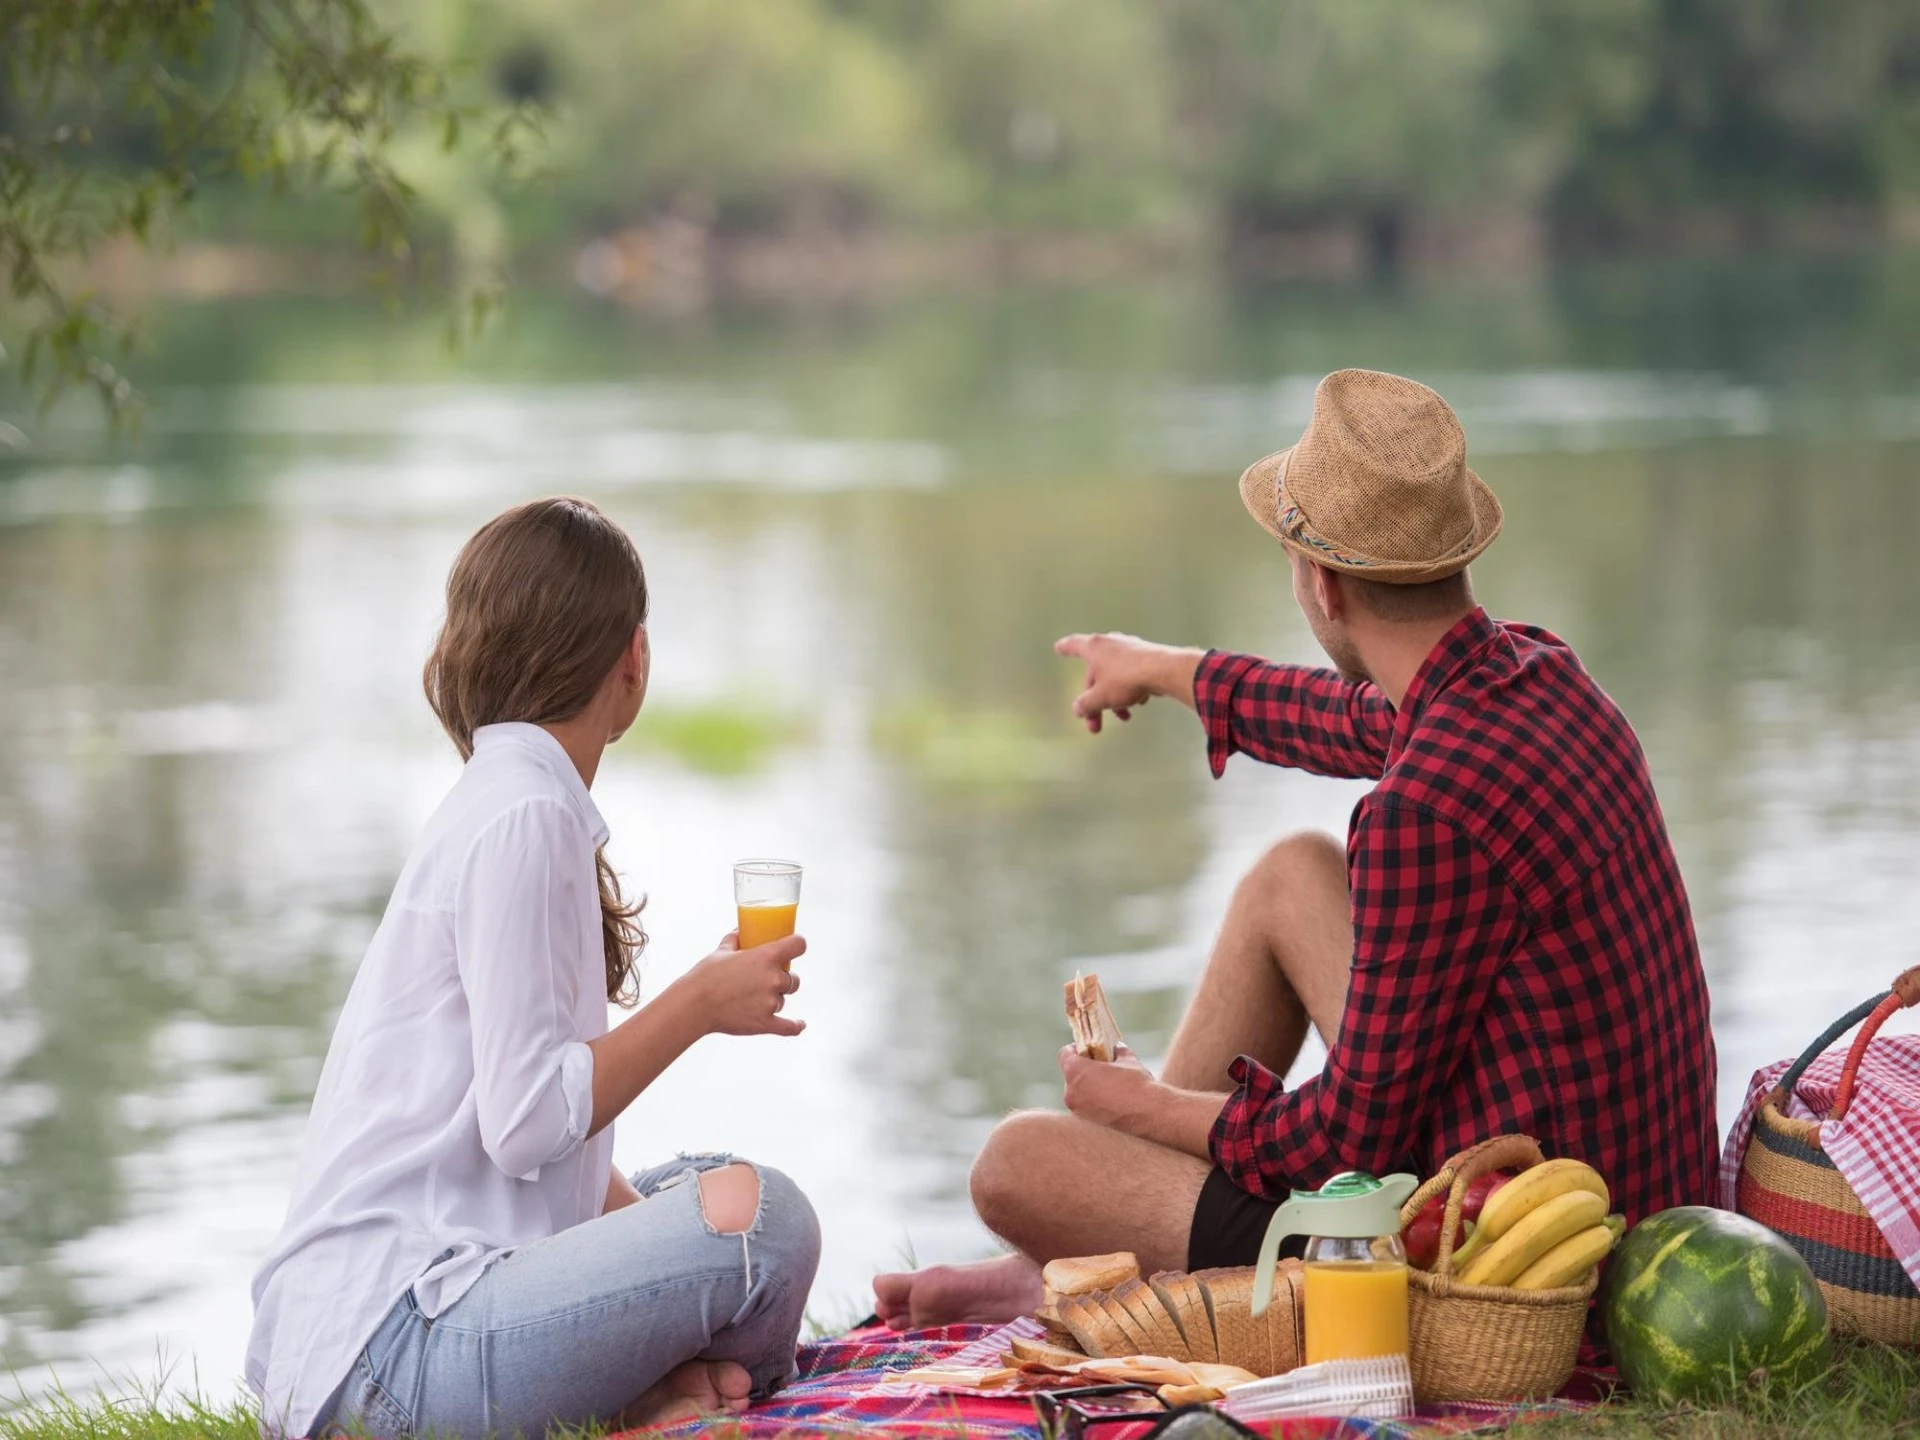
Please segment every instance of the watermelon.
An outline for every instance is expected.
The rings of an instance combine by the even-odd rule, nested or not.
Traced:
[[[1747,1389],[1787,1391],[1821,1374],[1830,1362],[1827,1307],[1807,1262],[1777,1234],[1750,1219],[1722,1210],[1696,1206],[1671,1209],[1649,1216],[1628,1233],[1611,1260],[1599,1301],[1609,1342],[1624,1378],[1637,1394],[1666,1404],[1711,1402]]]

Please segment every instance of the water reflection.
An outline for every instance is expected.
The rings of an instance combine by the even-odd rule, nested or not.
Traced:
[[[791,1168],[828,1217],[821,1316],[846,1319],[873,1267],[986,1245],[964,1207],[964,1165],[993,1115],[1054,1096],[1060,980],[1085,963],[1115,979],[1122,1021],[1145,1049],[1163,1041],[1236,874],[1276,833],[1305,823],[1339,829],[1359,788],[1250,767],[1208,781],[1191,719],[1156,707],[1096,742],[1071,727],[1055,635],[1096,626],[1311,659],[1274,549],[1238,510],[1230,473],[1298,428],[1318,372],[1354,361],[1419,370],[1453,394],[1510,519],[1478,577],[1490,606],[1561,630],[1638,723],[1681,854],[1713,978],[1726,1107],[1744,1080],[1913,957],[1920,861],[1920,507],[1914,266],[1888,257],[1730,272],[1583,270],[1513,293],[1232,292],[1198,285],[928,305],[825,323],[742,317],[692,332],[641,329],[598,312],[535,303],[463,372],[371,313],[279,303],[182,311],[167,321],[179,385],[144,439],[116,447],[73,427],[0,476],[0,1351],[27,1386],[152,1369],[156,1343],[219,1391],[238,1370],[248,1273],[278,1223],[303,1111],[337,1006],[412,835],[455,771],[416,694],[444,567],[467,530],[508,499],[563,487],[601,497],[639,537],[657,591],[658,728],[615,753],[598,785],[618,860],[649,893],[655,987],[726,928],[726,863],[741,852],[795,852],[808,862],[806,1042],[708,1045],[669,1075],[622,1124],[618,1155],[634,1165],[679,1145],[729,1145]]]

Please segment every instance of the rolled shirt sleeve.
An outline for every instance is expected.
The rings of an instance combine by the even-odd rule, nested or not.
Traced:
[[[1402,1162],[1434,1120],[1433,1108],[1474,1038],[1478,1020],[1524,921],[1509,888],[1478,847],[1453,824],[1418,805],[1375,794],[1362,801],[1349,842],[1356,952],[1340,1029],[1322,1073],[1288,1093],[1277,1075],[1244,1055],[1229,1067],[1235,1085],[1209,1139],[1213,1159],[1241,1189],[1270,1198],[1284,1198],[1290,1187],[1317,1186],[1342,1170],[1382,1172]]]
[[[482,1146],[489,1158],[510,1177],[534,1180],[543,1166],[574,1153],[591,1129],[593,1054],[580,1037],[574,1014],[585,984],[598,974],[600,956],[584,954],[583,908],[597,891],[591,841],[577,817],[560,802],[536,798],[518,805],[482,830],[467,854],[455,909],[455,950],[472,1032],[475,1095]]]
[[[1349,682],[1330,669],[1276,664],[1248,655],[1209,650],[1195,674],[1195,706],[1206,731],[1209,765],[1217,778],[1233,753],[1246,753],[1258,760],[1340,778],[1378,778],[1384,769],[1395,720],[1393,707],[1374,684]]]

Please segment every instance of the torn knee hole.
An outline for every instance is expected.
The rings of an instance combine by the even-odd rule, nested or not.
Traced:
[[[735,1163],[701,1173],[698,1179],[702,1216],[714,1231],[723,1234],[743,1234],[751,1229],[760,1208],[760,1182],[756,1170],[749,1164]]]

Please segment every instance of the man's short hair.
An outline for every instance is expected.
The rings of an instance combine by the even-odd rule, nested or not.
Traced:
[[[1420,622],[1459,614],[1471,608],[1474,603],[1467,572],[1463,570],[1442,579],[1416,584],[1392,584],[1362,578],[1345,571],[1339,572],[1343,583],[1356,602],[1378,619],[1392,623]]]

